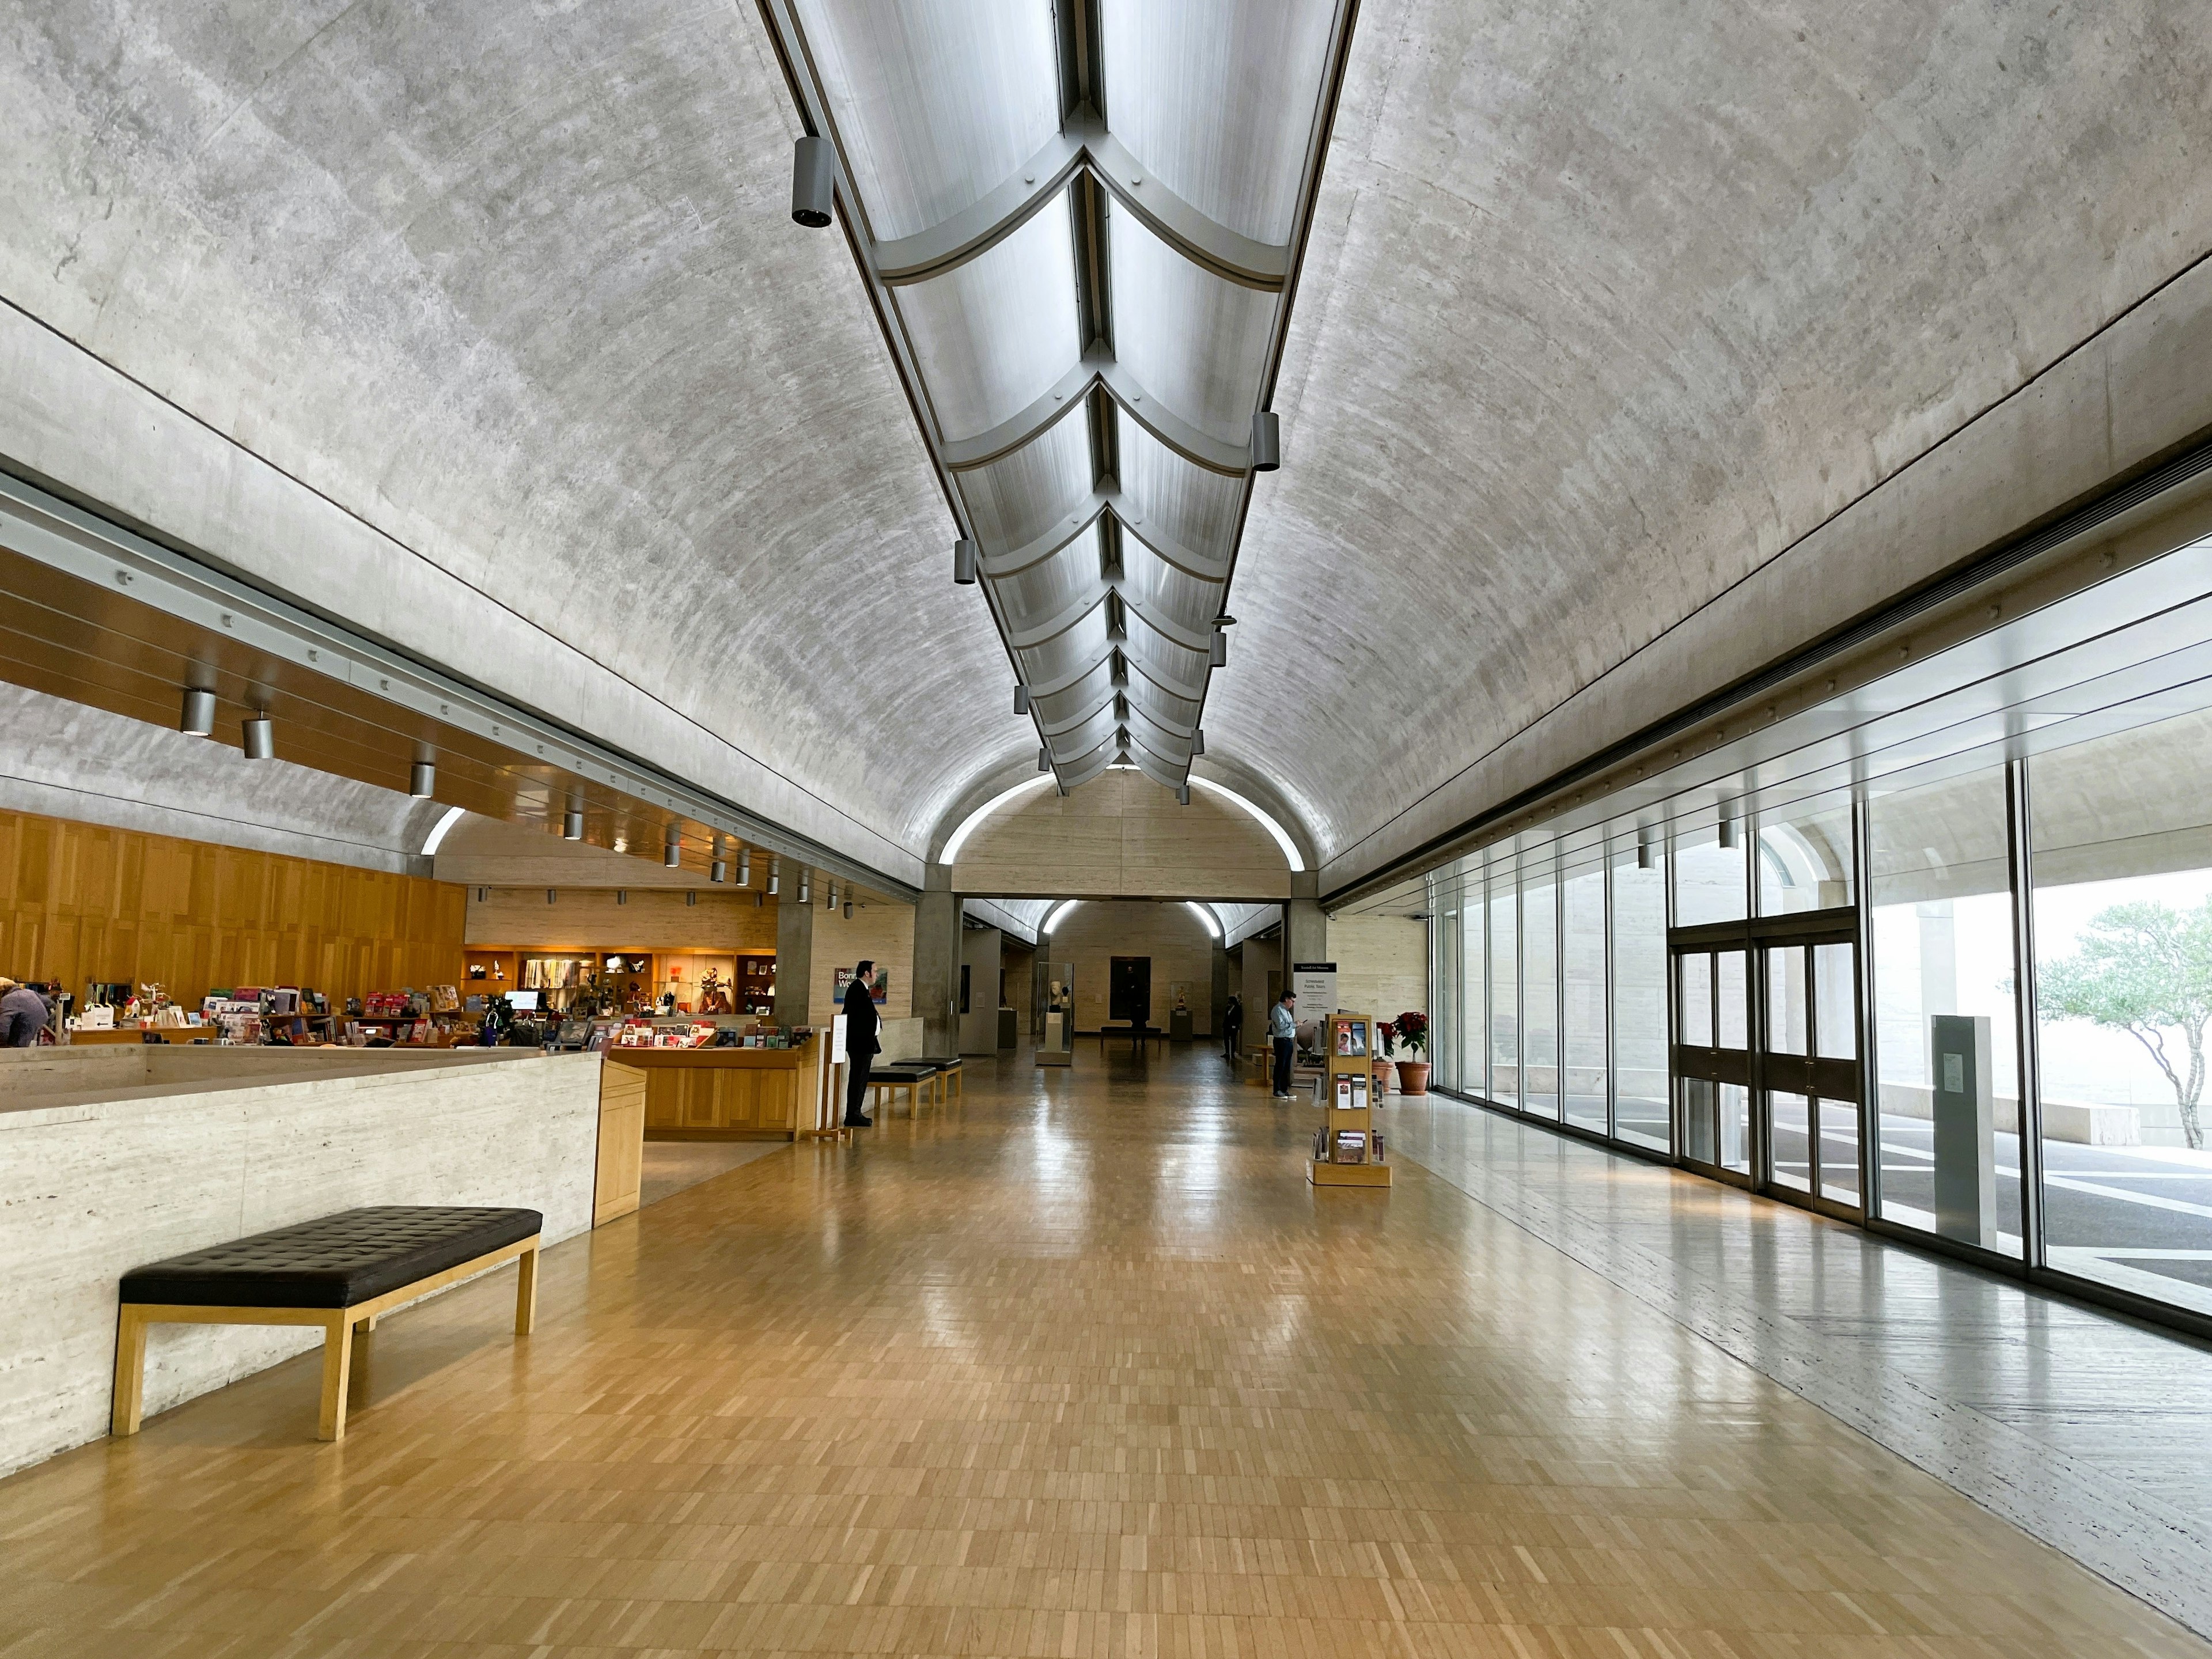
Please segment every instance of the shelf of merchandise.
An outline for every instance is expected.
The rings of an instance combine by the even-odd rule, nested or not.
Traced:
[[[1390,1166],[1376,1157],[1371,1063],[1376,1045],[1375,1019],[1364,1014],[1338,1012],[1328,1016],[1324,1041],[1326,1069],[1322,1082],[1322,1103],[1328,1158],[1309,1160],[1308,1178],[1311,1185],[1388,1188],[1391,1184]],[[1342,1163],[1335,1158],[1340,1135],[1358,1133],[1361,1156],[1358,1161]]]

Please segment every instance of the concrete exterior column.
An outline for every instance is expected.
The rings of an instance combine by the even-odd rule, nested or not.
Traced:
[[[813,907],[796,902],[795,873],[786,879],[794,885],[777,896],[777,957],[774,1018],[779,1026],[816,1024],[810,1008],[810,988],[812,975]],[[821,1011],[821,1023],[826,1024],[836,1010]]]
[[[924,1021],[922,1054],[927,1058],[951,1057],[959,1053],[957,985],[962,945],[962,908],[959,896],[951,890],[951,872],[948,866],[933,863],[926,868],[923,890],[916,906],[914,953],[913,1014]]]
[[[1285,907],[1283,975],[1285,988],[1291,988],[1296,963],[1328,961],[1328,922],[1318,902],[1318,872],[1310,871],[1291,873],[1291,898]],[[1300,1008],[1300,1018],[1317,1018],[1334,1011],[1328,1010],[1309,1011]]]

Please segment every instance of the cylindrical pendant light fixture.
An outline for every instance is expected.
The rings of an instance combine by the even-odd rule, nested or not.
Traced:
[[[1051,753],[1048,746],[1041,746],[1037,752],[1036,762],[1036,770],[1040,773],[1048,773],[1052,769]]]
[[[1279,424],[1278,416],[1273,411],[1262,410],[1255,412],[1252,431],[1252,466],[1255,472],[1268,472],[1279,469]]]
[[[798,892],[798,900],[800,904],[811,903],[811,871],[803,866],[799,873]]]
[[[1018,683],[1014,690],[1014,711],[1017,715],[1027,715],[1030,711],[1030,691],[1025,684]]]
[[[725,883],[727,876],[727,864],[722,858],[716,857],[710,862],[710,882],[716,884]]]
[[[1190,787],[1187,781],[1177,787],[1176,797],[1179,805],[1188,805],[1190,799]]]
[[[737,884],[743,886],[750,886],[750,856],[749,848],[741,848],[738,852]]]
[[[842,908],[842,915],[845,919],[848,920],[852,919],[854,913],[854,904],[848,897]]]
[[[680,830],[672,825],[666,830],[664,844],[664,866],[672,869],[680,867],[682,853]]]
[[[1228,659],[1226,634],[1218,629],[1211,635],[1209,661],[1211,667],[1217,668],[1225,667]]]
[[[977,580],[979,561],[979,545],[974,539],[963,538],[956,541],[954,550],[954,581],[961,585],[973,585]]]
[[[571,841],[580,841],[584,835],[584,816],[580,799],[573,793],[569,796],[563,817],[562,835],[564,839]]]
[[[1738,834],[1736,823],[1734,819],[1725,817],[1720,819],[1717,828],[1718,846],[1724,849],[1735,849],[1738,844]]]
[[[267,760],[274,757],[272,722],[265,714],[258,714],[242,721],[242,747],[246,757],[255,760]]]
[[[429,799],[434,794],[436,769],[434,762],[428,760],[415,760],[410,766],[410,795],[416,799]]]
[[[216,713],[216,698],[211,690],[187,689],[184,691],[179,729],[184,734],[207,738],[213,734]]]
[[[1206,750],[1205,737],[1202,728],[1194,729],[1193,735],[1191,752],[1194,757],[1205,756]]]
[[[771,896],[780,896],[781,871],[780,859],[772,858],[766,884],[766,892]]]
[[[835,156],[828,139],[817,136],[803,136],[795,142],[792,214],[796,223],[809,228],[823,228],[831,224],[835,191]]]

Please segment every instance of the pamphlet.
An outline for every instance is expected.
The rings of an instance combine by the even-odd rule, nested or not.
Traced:
[[[1337,1130],[1334,1139],[1334,1162],[1340,1164],[1357,1164],[1365,1162],[1366,1134],[1363,1130]]]
[[[1364,1057],[1368,1054],[1367,1025],[1364,1020],[1353,1020],[1339,1024],[1336,1029],[1336,1052],[1339,1056]]]

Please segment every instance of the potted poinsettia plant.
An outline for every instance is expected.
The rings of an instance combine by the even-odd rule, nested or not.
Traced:
[[[1395,1039],[1394,1029],[1389,1023],[1378,1021],[1376,1029],[1376,1047],[1371,1059],[1371,1087],[1374,1096],[1379,1097],[1389,1093],[1395,1076],[1395,1064],[1387,1057],[1392,1054]]]
[[[1407,1011],[1398,1015],[1386,1029],[1392,1034],[1385,1052],[1394,1052],[1396,1042],[1403,1042],[1409,1054],[1417,1058],[1395,1061],[1401,1091],[1413,1095],[1426,1094],[1431,1067],[1425,1058],[1428,1043],[1428,1021],[1425,1014],[1419,1011]]]

